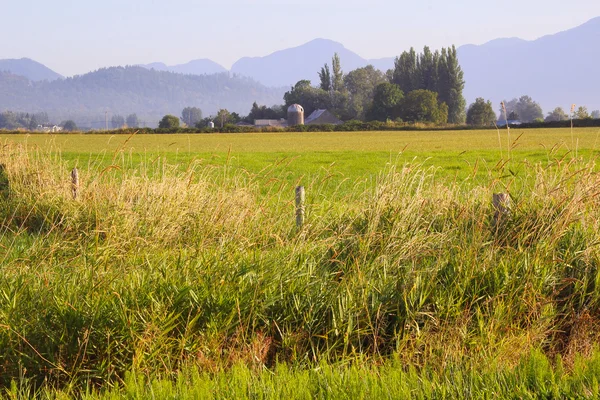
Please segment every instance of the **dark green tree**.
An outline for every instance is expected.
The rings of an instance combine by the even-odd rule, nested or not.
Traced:
[[[418,70],[417,55],[413,47],[407,52],[403,52],[395,61],[395,66],[393,74],[392,83],[398,85],[403,92],[406,93],[419,89],[423,89],[420,71]]]
[[[553,111],[548,113],[547,117],[545,119],[546,122],[561,121],[565,121],[569,119],[569,117],[561,107],[556,107]]]
[[[34,113],[29,120],[28,128],[31,132],[32,131],[36,130],[39,124],[37,118],[37,117]]]
[[[210,116],[211,117],[206,117],[197,123],[196,123],[195,127],[200,129],[205,128],[206,128],[209,126],[210,122],[213,122],[214,117]]]
[[[344,78],[344,84],[345,88],[348,93],[348,97],[345,102],[346,106],[345,114],[347,115],[347,119],[364,119],[367,111],[368,111],[373,100],[376,87],[380,84],[386,82],[385,75],[380,71],[376,69],[371,65],[365,67],[356,69],[348,73]]]
[[[438,65],[438,87],[439,101],[447,104],[448,108],[448,122],[454,124],[460,124],[465,122],[465,113],[466,101],[463,96],[463,92],[465,83],[464,78],[464,74],[459,64],[456,48],[453,46],[447,49],[442,49]]]
[[[531,122],[539,119],[543,119],[543,112],[539,104],[532,100],[530,96],[525,95],[516,100],[516,98],[509,101],[504,101],[506,112],[508,116],[508,120],[518,120],[522,122]],[[504,114],[501,107],[501,119],[504,119]],[[515,117],[517,118],[510,118]]]
[[[73,132],[78,130],[78,128],[76,124],[73,120],[68,120],[64,122],[63,122],[62,126],[64,130],[69,132]]]
[[[332,89],[332,83],[331,74],[329,68],[329,67],[326,63],[319,73],[320,83],[320,89],[325,90],[323,91],[330,92]]]
[[[467,124],[471,125],[482,126],[488,126],[496,123],[497,117],[493,109],[491,101],[486,101],[482,98],[477,98],[475,102],[470,105],[467,112],[466,120]]]
[[[440,54],[438,51],[432,53],[429,47],[425,46],[422,54],[418,58],[418,68],[420,71],[419,76],[421,80],[419,88],[431,91],[437,92],[439,83],[439,78],[438,74]]]
[[[127,116],[126,121],[127,126],[131,128],[138,128],[139,126],[139,120],[136,114],[135,113]]]
[[[332,83],[332,87],[331,87],[333,91],[342,91],[344,88],[344,76],[343,72],[341,68],[341,62],[338,54],[336,52],[332,59],[332,77],[331,79]]]
[[[163,129],[170,129],[179,128],[180,124],[180,119],[173,115],[166,115],[160,120],[158,128]]]
[[[254,123],[255,120],[260,119],[277,119],[286,118],[286,112],[283,106],[278,106],[266,107],[265,105],[259,106],[255,101],[248,115],[243,119],[249,123]]]
[[[213,121],[215,124],[215,126],[220,126],[218,127],[222,128],[227,124],[234,123],[234,118],[233,118],[231,113],[226,109],[220,109],[215,117]]]
[[[308,80],[301,80],[295,84],[290,91],[284,94],[285,108],[286,108],[293,104],[299,104],[303,106],[306,115],[310,115],[315,109],[332,109],[332,99],[338,99],[337,93],[331,94],[319,88],[315,88],[311,86],[311,82]]]
[[[438,103],[438,96],[435,92],[419,89],[408,93],[401,102],[401,109],[400,116],[404,121],[417,122],[428,122],[438,124],[446,123],[448,119],[448,106],[444,103]]]
[[[399,107],[404,96],[402,91],[398,85],[391,83],[380,83],[375,89],[372,103],[367,115],[367,120],[374,120],[385,121],[389,119],[395,119],[399,117],[400,113]]]
[[[574,118],[577,119],[588,119],[591,117],[590,116],[586,106],[580,106],[574,114]]]
[[[19,125],[17,121],[17,117],[16,114],[10,111],[5,111],[1,113],[0,114],[0,129],[9,129],[7,130],[15,129],[19,128]]]
[[[187,107],[182,110],[182,120],[188,127],[192,127],[196,125],[202,118],[202,112],[200,108],[196,107]]]
[[[125,124],[125,119],[123,116],[119,115],[113,115],[111,119],[111,123],[112,129],[122,129]]]

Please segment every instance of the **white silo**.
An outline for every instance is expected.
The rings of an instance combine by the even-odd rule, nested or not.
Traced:
[[[288,118],[288,126],[303,125],[304,125],[304,110],[302,106],[298,104],[294,104],[289,107],[287,112]]]

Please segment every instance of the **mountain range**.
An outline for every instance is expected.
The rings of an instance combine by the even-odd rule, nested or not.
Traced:
[[[530,41],[515,38],[497,39],[481,45],[465,45],[458,48],[458,54],[466,82],[464,94],[469,103],[480,97],[491,100],[497,106],[501,101],[529,94],[547,112],[559,105],[568,110],[570,104],[585,105],[590,110],[600,109],[600,81],[597,70],[600,60],[600,52],[596,51],[600,38],[600,16],[578,27]],[[308,79],[317,85],[319,69],[327,62],[330,66],[333,53],[339,54],[344,72],[371,64],[384,71],[393,67],[395,57],[368,60],[346,48],[340,43],[324,39],[316,39],[300,46],[279,51],[263,57],[245,57],[234,63],[228,75],[224,67],[208,59],[198,59],[185,64],[169,66],[159,62],[126,69],[121,79],[140,79],[135,76],[145,71],[156,78],[143,78],[165,82],[178,82],[171,89],[163,85],[155,92],[170,93],[165,98],[143,99],[144,93],[131,93],[138,101],[147,105],[161,103],[154,111],[161,112],[171,109],[164,102],[171,98],[178,107],[185,101],[201,100],[200,104],[190,103],[185,105],[203,105],[208,113],[221,107],[246,114],[253,101],[268,105],[282,103],[283,92],[299,80]],[[40,96],[45,97],[44,90],[54,90],[62,84],[52,82],[69,81],[86,82],[89,74],[65,80],[61,75],[30,59],[0,60],[0,71],[10,71],[10,75],[27,77]],[[200,88],[196,83],[191,86],[204,91],[191,95],[187,89],[183,97],[173,94],[180,90],[181,80],[202,74],[206,78],[214,74],[221,74],[216,81],[245,82],[247,92],[238,92],[236,100],[227,93],[206,92],[217,90],[228,90],[226,84]],[[16,109],[16,99],[24,96],[20,93],[0,99],[0,108]],[[97,87],[104,87],[108,94],[114,81],[104,83],[97,79],[99,70],[90,74]],[[40,100],[30,99],[29,103],[20,104],[19,108],[26,107],[40,108]],[[164,78],[168,73],[184,74],[187,78]],[[6,80],[15,81],[15,77],[8,79],[6,73],[0,84],[6,86]],[[58,108],[46,101],[44,105],[58,112]],[[76,102],[75,108],[91,109]],[[104,104],[116,103],[107,97]],[[122,80],[121,85],[129,87],[129,83]],[[0,86],[0,92],[5,93],[7,89]],[[130,104],[127,109],[134,109],[135,104]],[[240,77],[252,78],[247,81]]]
[[[47,80],[50,81],[63,78],[63,76],[53,71],[44,65],[28,58],[22,58],[20,59],[4,59],[0,60],[0,71],[10,72],[16,75],[23,76],[34,82]]]
[[[206,116],[213,114],[220,108],[226,108],[230,111],[244,114],[248,113],[254,101],[264,104],[277,104],[282,102],[283,88],[269,88],[251,79],[224,73],[200,76],[179,74],[165,71],[148,70],[142,67],[131,66],[105,68],[83,75],[70,78],[34,82],[24,77],[8,72],[0,72],[0,111],[7,110],[18,112],[46,112],[52,121],[57,122],[73,118],[79,127],[100,129],[105,127],[105,113],[110,117],[117,114],[124,116],[135,112],[145,126],[156,127],[160,118],[167,114],[181,115],[183,108],[190,106],[199,106]]]
[[[184,64],[169,66],[161,62],[150,63],[152,64],[139,65],[148,69],[154,69],[158,71],[166,71],[176,73],[198,75],[204,75],[227,72],[225,68],[219,64],[209,59],[196,59]]]
[[[245,57],[234,63],[231,69],[233,73],[251,77],[268,86],[290,86],[303,79],[310,79],[314,84],[318,83],[318,72],[326,62],[331,68],[332,57],[336,52],[341,60],[343,69],[347,72],[370,64],[383,70],[394,67],[394,58],[373,60],[368,60],[347,49],[340,43],[325,39],[315,39],[301,46],[279,51],[264,57]]]
[[[600,16],[578,27],[531,41],[514,38],[495,40],[480,46],[466,45],[458,49],[459,60],[463,70],[466,82],[464,96],[471,101],[477,96],[492,100],[494,104],[522,95],[528,95],[540,103],[546,113],[561,105],[567,112],[571,104],[587,106],[589,111],[600,109],[600,76],[598,68],[600,64]]]

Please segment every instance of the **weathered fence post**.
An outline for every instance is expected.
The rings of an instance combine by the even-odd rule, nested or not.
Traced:
[[[9,185],[8,177],[7,177],[4,164],[0,164],[0,193],[7,191],[8,191]]]
[[[71,171],[71,187],[73,199],[75,199],[78,197],[79,185],[79,179],[78,170],[79,169],[75,168]]]
[[[296,224],[298,228],[302,228],[304,224],[305,210],[305,190],[303,186],[298,186],[295,190],[296,215]]]
[[[503,221],[510,217],[511,211],[511,201],[510,197],[508,193],[493,193],[493,206],[495,211],[494,216],[494,226],[497,226]]]

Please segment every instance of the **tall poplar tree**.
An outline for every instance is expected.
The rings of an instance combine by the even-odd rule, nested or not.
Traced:
[[[407,52],[403,52],[395,61],[395,66],[393,74],[392,83],[397,84],[404,93],[408,93],[421,88],[421,83],[420,72],[418,68],[418,60],[414,48],[412,48]]]
[[[419,89],[423,89],[431,91],[437,91],[438,85],[438,72],[439,56],[439,52],[432,53],[429,47],[425,45],[423,52],[419,57],[419,64],[420,74],[421,83]]]
[[[328,64],[325,64],[321,69],[319,73],[320,83],[320,88],[326,92],[330,92],[331,90],[332,84],[331,79],[331,75]]]
[[[343,91],[344,87],[344,77],[339,56],[337,53],[335,53],[332,60],[332,87],[333,91]]]
[[[440,102],[445,102],[448,106],[448,122],[454,124],[460,124],[465,122],[466,115],[465,113],[466,101],[463,96],[464,83],[464,75],[459,63],[455,46],[452,47],[447,49],[443,48],[440,57],[438,68],[438,77],[439,75],[438,90],[439,98]]]

